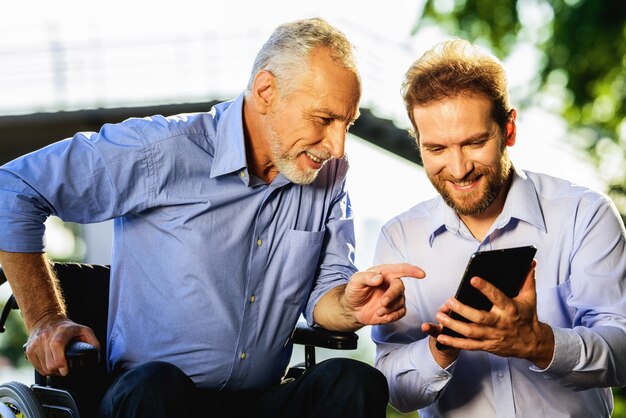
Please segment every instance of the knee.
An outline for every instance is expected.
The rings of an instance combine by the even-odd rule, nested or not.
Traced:
[[[182,372],[178,367],[166,362],[151,362],[136,367],[126,372],[116,379],[105,395],[100,408],[104,416],[138,416],[139,411],[143,411],[141,416],[149,416],[149,411],[153,409],[167,410],[177,408],[182,405],[186,408],[194,406],[196,387],[189,377]]]
[[[123,387],[130,391],[141,393],[148,395],[157,394],[163,390],[172,391],[179,387],[183,388],[193,384],[189,377],[182,372],[179,368],[167,362],[156,361],[143,364],[130,370],[122,375],[115,384]]]
[[[334,358],[320,363],[316,381],[318,396],[330,411],[334,411],[332,416],[375,417],[384,417],[386,408],[389,398],[389,393],[387,381],[380,371],[365,363],[350,359]],[[327,417],[331,416],[329,411]]]
[[[324,374],[330,377],[336,385],[362,391],[364,395],[384,398],[386,403],[388,398],[388,387],[386,379],[382,373],[373,367],[360,361],[344,358],[334,358],[318,364],[325,369]]]

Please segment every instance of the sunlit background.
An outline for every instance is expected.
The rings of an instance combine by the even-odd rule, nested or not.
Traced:
[[[390,119],[401,130],[409,127],[399,90],[404,72],[415,59],[437,42],[450,37],[451,32],[444,27],[424,24],[416,33],[415,27],[422,13],[423,1],[394,0],[385,2],[321,0],[306,2],[229,0],[224,2],[193,1],[169,2],[138,0],[97,2],[72,0],[0,2],[0,116],[50,112],[196,102],[234,98],[244,89],[256,52],[278,24],[298,18],[320,16],[341,29],[356,44],[358,61],[363,81],[362,106],[381,118]],[[517,43],[504,63],[509,76],[513,105],[519,107],[518,142],[510,151],[514,163],[520,167],[564,177],[605,192],[609,181],[624,170],[623,158],[607,158],[599,171],[569,136],[568,125],[558,114],[565,96],[559,89],[536,95],[542,54],[536,46],[543,27],[555,15],[539,1],[527,1],[519,14],[530,36]],[[349,186],[356,223],[357,245],[357,265],[363,269],[370,266],[375,240],[384,221],[435,194],[417,161],[399,157],[356,136],[350,134],[346,146],[350,162]],[[47,225],[47,249],[53,257],[99,263],[109,263],[111,223],[88,226],[67,225],[52,218]],[[369,340],[369,329],[360,331],[360,347],[356,355],[364,361],[373,362],[374,350]],[[0,382],[16,373],[9,365],[0,368]],[[442,0],[437,7],[453,9],[458,1]],[[29,371],[25,371],[19,380],[32,381]]]

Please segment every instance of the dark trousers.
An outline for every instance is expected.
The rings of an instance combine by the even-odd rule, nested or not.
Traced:
[[[274,386],[266,391],[257,393],[241,392],[224,392],[201,390],[178,368],[166,362],[153,362],[142,365],[119,376],[107,392],[100,406],[100,416],[107,418],[143,418],[214,417],[321,418],[344,417],[357,418],[385,418],[388,390],[385,378],[379,371],[364,363],[349,359],[336,358],[319,363],[294,381]]]

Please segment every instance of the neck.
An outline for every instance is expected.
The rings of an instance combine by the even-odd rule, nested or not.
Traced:
[[[271,158],[271,153],[267,138],[263,134],[264,130],[260,118],[260,114],[251,108],[251,104],[244,98],[243,111],[243,125],[245,146],[247,167],[249,172],[269,184],[278,175],[278,170],[274,165]]]
[[[460,218],[475,238],[482,242],[486,236],[495,221],[502,212],[511,183],[513,175],[513,171],[511,170],[510,174],[502,187],[493,203],[490,206],[480,213],[476,215],[459,215]]]
[[[499,213],[493,215],[487,216],[483,216],[484,213],[479,216],[471,216],[459,215],[462,221],[467,227],[471,233],[473,237],[482,242],[486,236],[489,230],[497,218]]]

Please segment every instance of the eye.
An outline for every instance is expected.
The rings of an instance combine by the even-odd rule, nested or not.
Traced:
[[[433,154],[440,154],[444,151],[444,147],[434,146],[430,147],[426,147],[425,150],[430,153]]]
[[[488,140],[482,139],[481,140],[473,141],[467,144],[469,146],[473,148],[479,148],[485,145],[487,141]]]
[[[326,125],[324,126],[330,125],[333,121],[333,119],[332,118],[324,117],[317,117],[318,120],[321,125]]]

